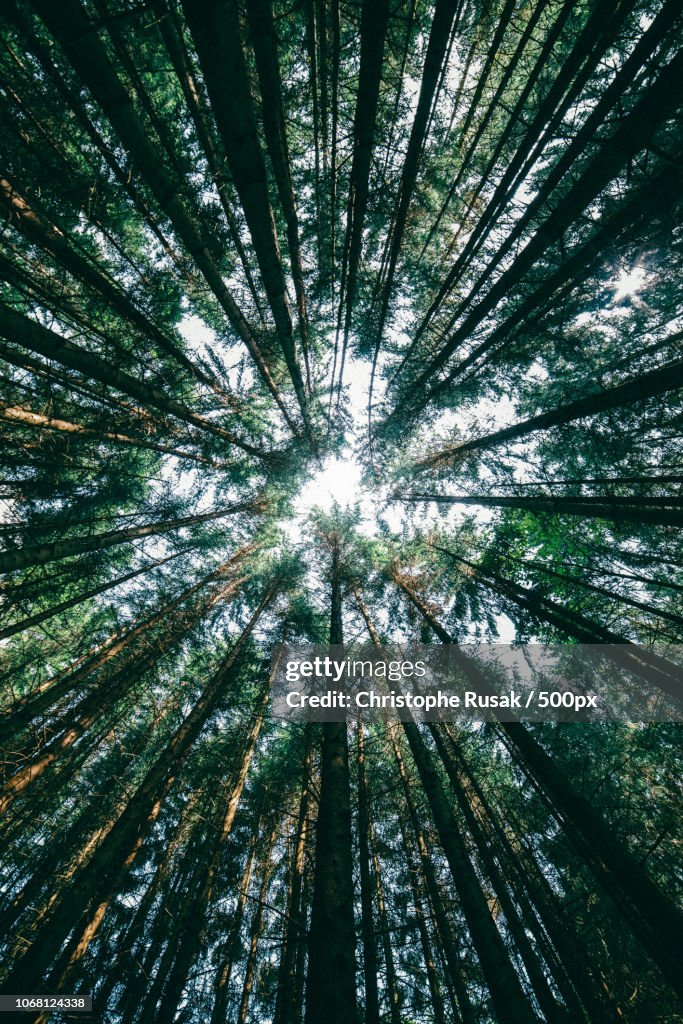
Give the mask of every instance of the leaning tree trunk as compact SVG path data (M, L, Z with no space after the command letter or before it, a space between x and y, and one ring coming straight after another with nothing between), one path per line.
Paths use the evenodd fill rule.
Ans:
M527 929L531 931L530 922L523 920L511 894L509 881L504 875L483 832L461 785L440 732L434 725L430 723L430 731L434 739L440 759L444 765L453 791L480 860L503 912L508 929L518 949L536 998L546 1020L552 1024L566 1023L566 1009L558 1003L547 981L548 968L541 959L540 954L528 938Z
M105 840L59 901L26 948L7 973L4 982L9 991L24 992L38 991L45 987L58 990L68 979L97 932L111 900L125 881L147 833L156 820L166 797L203 728L223 696L234 674L235 666L257 622L276 594L279 583L273 583L268 589L236 643L207 684L194 706L148 771Z
M254 334L225 283L220 268L214 261L202 232L183 202L184 186L166 169L135 110L130 96L118 77L104 46L92 28L91 23L79 0L62 0L58 12L50 0L35 0L34 6L52 34L60 43L81 80L89 89L111 122L120 139L135 161L136 167L153 192L159 205L170 220L232 325L248 349L266 386L273 397L291 431L296 435L298 430L288 411ZM82 39L87 36L88 46L82 46Z
M35 545L30 545L0 553L0 573L6 573L38 565L42 565L75 555L95 551L99 551L142 537L160 535L189 526L211 521L242 512L258 513L259 509L259 499L252 500L227 506L219 510L148 524L81 537Z
M487 899L471 861L462 833L451 811L449 803L425 742L414 722L404 722L403 726L439 835L453 878L462 908L482 969L498 1019L503 1024L537 1024L537 1018L519 982L517 974L490 910Z
M683 674L679 666L660 656L643 648L624 637L564 605L539 595L535 591L520 587L514 582L491 570L483 570L474 563L442 548L455 561L461 563L477 573L475 578L477 582L511 601L540 620L559 629L584 644L600 645L601 652L617 664L640 676L650 684L672 696L680 705L683 701Z
M180 459L195 462L218 470L230 468L230 463L218 462L204 456L139 437L85 426L81 424L49 416L38 414L23 406L13 406L0 403L0 418L14 425L28 426L67 434L70 440L91 440L111 445L146 449L173 456Z
M74 597L58 603L41 612L37 612L22 619L0 630L0 640L6 639L16 634L38 625L52 617L80 604L98 595L109 591L128 581L146 573L159 566L180 556L180 552L150 562L140 568L90 589Z
M453 495L413 493L403 496L394 495L395 500L410 502L431 502L439 504L455 504L497 508L512 508L528 511L534 514L543 513L604 519L619 523L632 523L638 525L652 525L679 526L683 524L683 499L676 497L671 498L639 496L628 497L608 495L598 496L563 496L559 497L534 495L528 496Z
M183 7L199 58L218 129L249 230L276 327L278 337L307 431L311 431L308 397L304 385L295 344L275 223L268 193L266 169L260 146L247 66L242 46L239 10L236 0L184 0Z
M544 430L608 411L608 410L648 399L683 387L683 360L678 360L609 388L596 394L592 394L486 435L434 453L416 463L417 469L432 468L454 464L465 454L472 451L487 450L537 431Z
M273 829L270 838L265 847L263 854L261 883L251 924L247 961L245 966L243 986L237 1018L237 1024L247 1024L249 1006L257 964L258 947L263 928L263 921L267 889L274 867L270 860L270 854L276 835L276 829Z
M369 839L372 858L372 865L375 884L380 931L384 960L389 1018L391 1024L401 1024L401 994L399 988L385 895L382 879L382 870L377 849L375 832L371 820L369 826Z
M149 406L215 435L258 458L268 458L268 454L240 439L230 431L191 410L176 400L171 398L159 387L141 381L99 356L88 351L81 346L5 305L0 303L0 335L10 341L41 355L102 384L106 387L112 387L142 403L143 407Z
M523 724L516 722L499 723L500 730L529 774L535 779L567 827L566 834L607 892L626 916L634 932L676 992L683 995L683 983L673 950L677 938L683 946L683 917L677 908L649 877L637 859L615 838L613 830L595 811L589 801L577 793L565 774ZM466 677L483 693L491 691L488 680L472 661L460 651L452 638L431 612L422 598L395 574L393 579L443 643L452 645L454 657Z
M433 911L438 936L450 976L451 984L455 993L462 1024L476 1024L476 1012L468 993L461 960L456 944L456 934L447 916L433 862L411 791L410 783L394 726L389 726L388 733L402 785L407 811L414 834L428 895Z

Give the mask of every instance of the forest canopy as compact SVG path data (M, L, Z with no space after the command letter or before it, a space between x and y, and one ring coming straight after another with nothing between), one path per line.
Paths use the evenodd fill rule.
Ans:
M455 645L553 643L566 645L568 675L582 645L604 645L613 661L681 702L683 330L681 299L683 16L678 0L6 0L0 12L0 476L1 992L42 996L92 992L94 1012L51 1016L126 1024L380 1024L643 1024L681 1020L680 729L675 723L292 723L270 715L271 651L276 644L410 643ZM37 1004L15 1017L44 1024L51 1014Z

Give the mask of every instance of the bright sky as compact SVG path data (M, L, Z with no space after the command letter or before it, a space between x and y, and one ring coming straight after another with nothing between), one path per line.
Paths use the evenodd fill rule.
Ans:
M388 488L362 485L364 467L356 453L367 435L367 406L370 371L369 361L355 359L350 354L346 357L343 406L350 414L352 423L347 448L342 454L328 458L303 486L293 504L294 514L278 524L293 544L300 542L305 533L304 524L311 510L317 507L328 513L335 504L343 508L358 507L361 515L360 532L369 537L377 535L380 521L384 521L395 534L403 533L407 507L398 502L387 502ZM430 432L440 445L449 435L475 436L514 422L516 415L515 402L506 395L494 400L484 399L469 407L444 413ZM192 350L204 355L206 343L216 348L229 372L232 384L237 383L233 373L244 355L240 345L228 350L198 316L187 315L179 326L180 332ZM493 518L493 510L453 506L449 508L428 503L410 506L417 528L425 531L436 524L452 528L466 515L473 516L483 525ZM650 275L641 266L621 267L614 280L610 281L614 302L637 295L647 284ZM499 615L497 624L501 642L512 642L516 629L505 615ZM373 403L381 402L383 391L381 373L377 373ZM183 483L190 482L194 472L183 474ZM208 494L202 504L212 504Z

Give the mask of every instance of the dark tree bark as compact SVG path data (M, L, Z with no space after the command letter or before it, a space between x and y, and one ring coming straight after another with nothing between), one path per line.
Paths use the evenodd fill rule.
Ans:
M372 898L373 891L369 839L369 823L368 792L365 765L365 751L363 737L363 725L359 723L357 729L358 797L358 830L361 906L361 934L363 949L363 968L365 995L365 1024L379 1024L379 997L377 980L378 970L378 960Z
M152 766L128 802L124 811L86 866L76 877L61 899L53 904L51 912L5 976L5 985L13 991L39 991L63 986L84 954L100 925L112 898L125 880L149 829L157 817L180 768L231 681L238 658L257 622L277 591L278 584L272 583L234 646L210 680L196 703Z
M434 767L430 753L420 732L413 722L404 722L403 726L452 874L462 908L500 1024L536 1024L537 1019L521 986L474 869L461 832L453 816L440 779Z
M211 521L242 512L259 513L259 501L258 499L227 506L215 511L164 521L91 535L78 537L36 545L30 545L0 553L0 573L11 572L37 565L42 565L64 558L93 551L100 551L141 537L159 535L189 526Z
M323 723L319 809L316 828L315 873L310 929L305 1024L357 1024L354 903L347 728L345 722ZM343 644L340 540L335 534L332 539L330 644Z
M548 496L530 495L517 497L494 495L451 495L415 493L393 499L408 502L433 502L439 504L457 504L499 508L516 508L531 512L605 519L620 523L630 523L642 525L680 526L683 522L683 499L676 497L669 498L640 496L627 497L610 495L594 496Z
M301 1010L297 996L296 962L304 949L306 937L306 921L303 903L303 888L306 847L310 822L311 782L311 755L312 725L307 723L305 731L302 779L296 828L289 875L287 915L284 931L273 1020L273 1024L300 1024Z
M297 428L288 411L254 334L225 283L219 269L213 260L201 231L182 201L183 188L161 161L134 109L131 99L110 62L104 46L94 33L90 34L88 48L82 47L81 38L90 32L91 24L79 0L64 0L57 13L50 0L36 0L34 6L54 37L60 42L72 65L107 115L122 141L134 156L139 171L148 183L161 207L167 215L231 323L247 347L263 379L291 430L296 434Z
M5 639L36 626L52 617L80 604L102 593L108 592L118 586L178 557L180 552L148 563L141 568L128 573L90 589L72 598L65 600L54 605L42 612L35 613L0 630L0 640Z
M433 468L455 464L468 452L493 449L501 444L526 436L532 433L569 423L672 391L683 388L683 360L678 360L596 393L589 395L489 434L437 452L417 462L416 467L420 469Z
M0 305L0 334L8 340L65 366L101 383L107 387L113 387L141 402L143 406L150 405L163 413L170 415L217 436L259 458L268 457L261 450L239 439L232 433L169 397L157 386L140 381L101 357L87 351L83 347L4 305Z
M311 430L308 397L305 390L294 339L275 224L267 187L266 169L260 147L246 64L242 47L238 4L235 0L186 0L183 7L198 54L218 129L230 167L233 182L243 208L284 356L307 430Z
M683 941L683 920L679 910L651 879L638 861L615 837L614 833L586 799L576 792L566 775L555 763L528 729L519 722L500 723L499 728L516 752L519 760L546 793L565 826L567 835L600 883L626 916L634 932L676 992L683 995L683 987L673 951L672 937L680 936ZM483 674L458 648L449 634L430 611L425 602L405 582L394 576L396 583L443 643L453 645L454 656L468 679L483 692L489 691L489 684Z

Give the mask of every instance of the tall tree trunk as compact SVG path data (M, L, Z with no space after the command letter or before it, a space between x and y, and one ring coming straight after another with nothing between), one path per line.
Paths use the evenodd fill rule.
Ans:
M462 834L453 816L440 779L434 767L430 753L419 730L413 722L404 722L403 727L445 852L462 908L491 996L495 1011L501 1024L537 1024L537 1019L521 986L474 869Z
M146 439L86 426L61 419L36 413L22 406L14 406L0 403L0 418L12 424L35 427L68 434L71 439L91 439L109 444L140 448L171 455L177 458L202 464L217 469L229 469L231 464L218 462L195 453L186 451Z
M245 966L243 986L237 1018L237 1024L246 1024L257 965L258 946L263 928L263 919L267 889L274 866L269 860L276 833L274 829L265 849L262 864L262 875L256 905L251 924L247 961Z
M494 495L451 495L414 493L393 499L408 502L433 502L439 504L455 504L497 508L513 508L531 512L535 514L544 513L604 519L620 523L632 523L638 525L653 525L678 526L683 524L683 499L676 497L667 498L640 496L628 497L607 495L599 496L544 496L534 495L517 497Z
M91 23L79 0L63 0L57 13L50 0L36 0L34 7L55 38L59 41L76 72L105 112L123 144L131 151L139 171L149 185L163 211L167 215L231 323L247 347L263 380L293 433L297 434L297 428L288 411L252 331L229 290L201 232L182 200L184 189L165 167L136 113L131 98L119 79L110 61L105 47L91 28ZM88 47L82 46L82 38L88 35Z
M116 631L102 643L98 644L84 655L72 662L66 670L55 675L33 688L27 696L14 701L7 713L0 718L4 734L15 736L29 723L67 692L76 688L88 676L106 664L131 645L134 641L201 588L239 566L244 558L255 550L255 545L249 544L243 546L216 570L159 607L152 615L128 628L124 627Z
M510 287L530 269L621 169L630 156L634 156L648 143L656 127L663 123L677 109L683 90L683 54L679 53L661 70L657 78L611 135L603 141L598 153L586 167L554 210L543 220L542 229L534 233L509 266L443 345L415 381L415 387L418 391L447 361L450 356L465 339L469 338L484 319L499 303Z
M258 458L267 458L268 454L240 439L230 431L189 409L154 385L140 381L101 357L86 350L75 343L5 305L0 303L0 334L8 340L95 380L108 387L113 387L142 403L215 435Z
M258 498L246 502L236 503L215 511L117 530L108 531L103 533L34 545L28 545L0 553L0 573L12 572L32 566L48 564L53 561L93 551L100 551L142 537L160 535L200 523L207 522L243 512L258 513L260 503Z
M470 440L456 446L438 451L415 463L418 469L433 468L457 464L461 456L471 451L490 450L502 444L535 432L603 413L611 409L639 402L683 387L683 360L678 360L606 389L598 393L589 395L481 437Z
M309 394L311 389L311 376L309 354L308 316L307 312L298 218L291 175L291 169L280 71L277 52L277 38L273 17L272 0L248 0L247 11L258 72L261 93L263 122L267 146L273 168L280 203L286 224L289 255L297 302L300 332Z
M589 801L576 792L566 775L546 752L529 730L519 722L499 723L499 730L509 743L522 764L548 796L567 828L565 833L597 878L627 918L634 932L676 992L683 995L683 986L675 958L672 954L674 936L683 942L683 918L678 909L649 877L641 864L615 837L612 829L594 810ZM394 576L395 581L442 642L453 646L453 653L465 676L485 693L489 688L486 678L468 657L462 654L448 633L431 612L424 601L405 582Z
M182 89L198 139L207 161L228 225L231 237L237 251L247 284L260 318L262 327L266 327L259 296L255 286L249 260L241 240L239 228L228 191L228 184L222 166L224 158L219 151L192 64L183 39L182 27L178 22L177 12L170 8L166 15L160 19L159 25L165 45Z
M152 1006L152 1016L148 1019L163 1024L171 1024L175 1017L192 962L205 943L205 931L206 915L212 899L214 886L226 842L229 838L252 760L270 693L266 690L254 716L254 720L244 745L241 761L229 784L225 809L214 839L213 848L197 893L186 905L186 917L187 927L180 939L170 976L164 988L160 1006L156 1009ZM141 1024L146 1023L146 1019L141 1017Z
M177 621L171 623L166 633L149 648L144 648L140 657L116 672L113 678L107 677L87 692L78 704L66 714L63 726L57 726L57 735L39 748L36 756L24 756L16 759L23 765L4 785L0 799L0 814L4 813L17 796L42 776L48 768L67 754L78 740L100 721L103 714L108 711L176 644L195 626L198 620L213 604L234 594L243 579L231 581L217 590L199 604L178 617ZM203 581L181 596L183 600L207 581ZM96 743L96 733L91 740ZM147 630L137 633L143 636ZM158 613L156 620L162 617Z
M249 229L282 350L307 431L311 431L309 406L296 350L275 223L268 193L266 170L260 147L246 63L242 47L239 10L236 0L184 0L183 8L199 58L218 129Z
M490 844L499 846L502 859L509 865L511 883L521 902L527 900L535 910L558 954L558 972L554 975L570 1010L574 1006L575 992L585 1007L584 1012L579 1004L572 1011L578 1021L583 1016L592 1024L616 1024L624 1017L617 1007L606 1002L599 975L599 964L585 956L585 947L572 922L561 907L542 870L520 843L510 836L497 820L487 799L464 758L450 726L446 725L445 730L451 741L451 748L459 769L459 778L471 805L482 825L487 824ZM568 988L561 976L563 971L572 988ZM529 919L534 917L530 908Z
M468 993L461 960L461 955L457 948L453 927L447 916L434 866L411 791L409 779L399 745L395 727L389 725L388 732L402 785L406 806L415 838L429 898L433 910L437 934L450 976L451 984L455 992L462 1024L476 1024L476 1013Z
M386 986L386 993L389 1011L389 1019L392 1024L401 1024L401 996L398 983L384 890L382 879L382 872L377 847L375 832L371 820L369 826L369 840L372 857L372 865L376 891L377 904L385 968Z
M559 1024L566 1019L567 1010L559 1005L546 979L547 968L526 934L531 922L523 920L511 896L509 882L504 876L462 788L440 731L431 723L429 727L460 809L484 870L490 881L504 915L507 927L519 951L537 1001L546 1020L552 1024Z
M347 730L346 722L330 722L322 724L321 776L319 806L316 830L315 871L310 933L306 998L306 1024L357 1024L353 871ZM340 546L339 539L335 534L332 539L330 644L343 644Z
M40 216L19 193L14 185L5 178L0 176L0 203L8 215L10 222L22 232L29 240L44 249L78 279L94 289L121 316L146 338L153 341L196 379L202 383L212 385L212 380L185 355L178 339L170 337L132 303L114 281L85 258L57 227Z
M305 729L303 765L298 814L290 869L287 917L284 930L275 1006L272 1024L300 1024L301 1010L296 997L296 971L298 956L305 943L306 921L302 899L306 848L310 815L311 783L311 754L312 726L308 722Z
M389 18L389 0L363 0L360 30L360 63L353 131L354 148L350 175L345 242L342 262L335 356L343 317L343 334L338 381L338 395L341 393L349 334L354 310L363 239L363 231L369 196L370 172L372 159L386 35ZM333 384L335 371L333 366L332 379Z
M432 1012L435 1024L446 1024L445 1010L440 980L434 955L432 943L423 906L423 895L420 878L409 839L405 821L399 815L399 821L407 872L409 877L414 911L420 942L430 998L430 1008Z
M253 866L262 837L260 831L261 820L259 815L245 862L237 892L237 897L221 956L219 967L213 983L214 997L210 1024L226 1024L229 987L234 965L239 956L241 929L245 911Z
M14 635L36 626L52 617L80 604L98 595L109 591L126 582L179 557L180 552L147 563L140 568L90 589L74 597L58 603L41 612L37 612L22 619L0 630L0 640L6 639Z
M362 722L357 725L358 803L358 828L361 906L361 934L363 949L363 966L365 997L365 1024L379 1024L379 999L377 978L378 972L378 962L375 925L373 917L372 884L369 841L369 812Z
M94 938L112 898L124 882L149 830L156 819L182 765L233 677L235 666L247 641L263 612L275 596L279 583L270 585L241 635L208 683L192 709L153 764L129 801L123 813L87 865L75 878L61 900L53 905L52 911L24 952L13 964L4 980L9 990L20 992L39 991L42 987L59 989L66 981Z
M398 193L396 210L387 240L388 264L379 298L380 302L372 365L369 401L369 417L371 414L373 384L393 287L393 281L417 175L419 162L425 141L425 133L434 98L458 5L458 0L436 0L420 86L419 96L405 158Z

